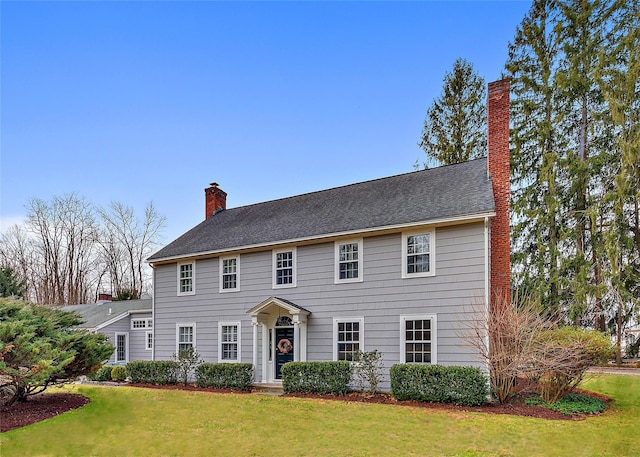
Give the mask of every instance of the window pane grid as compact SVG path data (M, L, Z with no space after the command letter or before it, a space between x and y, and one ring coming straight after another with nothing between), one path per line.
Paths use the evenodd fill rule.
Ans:
M360 322L339 322L337 325L337 356L338 360L342 360L353 361L360 348Z
M222 268L223 274L222 276L223 280L223 289L235 289L237 286L237 259L224 259Z
M339 246L339 279L358 279L358 261L359 257L358 248L358 243L347 243Z
M420 273L428 273L430 270L430 234L424 234L420 235L407 236L407 274Z
M293 284L293 252L284 252L276 254L276 285Z
M416 320L407 320L405 323L405 361L408 363L431 363L431 319L418 319Z
M188 292L192 292L193 288L193 264L185 264L180 266L180 292L183 293Z
M222 325L221 328L221 360L238 360L238 325Z

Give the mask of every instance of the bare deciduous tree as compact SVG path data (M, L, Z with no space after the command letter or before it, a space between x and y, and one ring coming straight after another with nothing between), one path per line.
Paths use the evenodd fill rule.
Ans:
M112 202L108 208L98 210L103 222L104 230L102 241L103 260L106 264L113 290L117 297L124 292L129 292L135 297L140 297L143 291L145 283L145 260L157 244L158 235L167 219L157 212L152 202L147 205L143 219L136 217L133 208L118 202Z

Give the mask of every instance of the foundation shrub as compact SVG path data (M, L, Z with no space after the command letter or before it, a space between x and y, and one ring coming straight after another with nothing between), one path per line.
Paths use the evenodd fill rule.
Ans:
M470 367L431 365L403 364L395 364L390 371L392 395L399 400L412 400L429 402L450 403L469 406L481 405L486 402L489 392L488 380L478 368Z
M249 363L202 363L196 367L195 372L196 384L200 387L205 387L224 388L240 390L250 390L252 385L253 373L253 365Z
M144 383L164 385L169 384L176 384L178 376L178 364L173 361L133 361L126 364L127 373L132 383Z
M282 370L283 389L285 393L305 393L326 394L343 395L349 392L349 384L351 377L351 366L349 362L345 361L331 361L329 362L290 362L283 365Z
M114 381L120 382L124 381L127 377L127 370L125 366L120 365L112 367L111 372L111 379Z
M100 382L111 381L112 379L112 366L104 365L98 369L93 375L93 379L96 381Z

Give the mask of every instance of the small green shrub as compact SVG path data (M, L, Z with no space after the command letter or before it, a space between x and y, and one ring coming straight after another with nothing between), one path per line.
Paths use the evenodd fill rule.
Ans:
M533 397L526 400L524 404L531 405L540 405L552 410L557 411L565 415L584 414L594 414L604 412L606 408L606 403L597 398L581 394L569 393L559 400L553 403L548 403L539 397Z
M173 361L131 361L126 366L127 373L132 383L145 383L165 385L168 384L176 384L178 377L178 364Z
M126 367L121 365L117 365L112 368L111 373L111 379L114 381L121 382L125 380L127 376L127 371Z
M178 369L178 376L182 383L186 386L191 375L199 364L203 363L203 360L200 355L194 347L189 347L178 352L172 355L172 360L177 363Z
M113 366L104 365L103 366L99 368L97 372L93 376L95 381L101 382L110 381L112 380L111 375Z
M249 363L201 363L195 370L196 384L200 387L205 387L224 388L242 390L250 390L252 385L253 375L253 365Z
M489 393L488 380L478 368L470 367L431 365L405 364L398 364L391 367L390 373L392 394L397 400L412 400L432 402L451 403L472 406L485 403Z
M342 395L349 392L349 384L351 376L351 366L349 362L345 361L333 361L329 362L290 362L283 365L282 370L283 389L285 393L301 392L306 393L327 394Z
M375 394L378 386L382 380L382 353L376 350L368 352L359 351L354 358L353 373L354 378L359 390L363 392L365 391L371 394Z

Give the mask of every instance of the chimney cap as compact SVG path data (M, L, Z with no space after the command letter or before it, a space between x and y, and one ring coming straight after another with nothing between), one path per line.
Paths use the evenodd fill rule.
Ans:
M210 185L210 187L214 187L215 188L219 187L219 184L216 182L211 182Z

